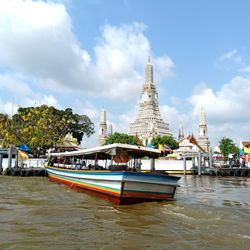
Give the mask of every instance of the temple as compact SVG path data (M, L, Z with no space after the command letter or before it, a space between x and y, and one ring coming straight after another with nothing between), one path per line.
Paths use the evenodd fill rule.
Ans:
M199 125L199 132L198 143L206 152L209 151L210 143L208 138L208 134L206 120L205 113L203 108L202 106L200 110Z
M106 111L103 107L103 109L101 109L100 114L99 130L98 139L98 145L101 146L104 144L106 139L108 135L107 129L106 116Z
M153 66L151 62L150 57L148 57L148 61L146 65L145 72L145 81L142 87L140 99L139 111L135 122L130 124L130 130L128 134L138 136L142 141L144 145L148 145L154 136L161 135L165 135L172 136L172 135L169 129L169 124L164 122L160 115L158 99L158 94L153 79Z
M184 133L183 124L182 123L179 123L179 127L178 140L180 143L185 137L184 138Z

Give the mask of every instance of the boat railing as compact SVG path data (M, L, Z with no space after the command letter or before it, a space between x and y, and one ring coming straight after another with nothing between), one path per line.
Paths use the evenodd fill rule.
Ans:
M125 164L112 164L106 167L107 168L103 167L104 166L90 164L86 166L85 165L75 164L54 163L53 163L52 167L65 169L76 170L102 170L119 171L135 171L135 169L130 166L129 166ZM138 172L138 169L137 170Z

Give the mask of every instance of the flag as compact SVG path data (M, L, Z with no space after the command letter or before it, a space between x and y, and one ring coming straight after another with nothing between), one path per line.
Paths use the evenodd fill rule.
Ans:
M137 133L136 133L134 137L135 137L135 139L138 144L138 145L143 146L143 143L140 139Z
M172 150L169 146L164 144L164 148L166 152L172 152Z
M250 154L250 148L244 147L244 153L249 154Z
M28 154L26 152L19 150L18 151L18 160L27 160L28 158Z
M21 151L24 151L29 152L30 150L30 148L26 145L22 143L21 143L19 148L20 148Z
M159 151L165 152L165 150L162 144L158 144L158 150L161 150Z

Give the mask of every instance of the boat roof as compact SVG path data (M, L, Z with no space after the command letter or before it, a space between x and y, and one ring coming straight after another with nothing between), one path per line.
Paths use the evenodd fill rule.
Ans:
M88 159L111 159L111 157L116 155L117 151L126 151L129 156L135 158L141 158L146 157L153 158L157 158L161 155L161 151L157 149L148 148L143 146L132 145L128 144L114 143L116 144L111 144L87 149L83 149L74 151L55 153L51 153L48 155L52 156L56 156L58 157L63 156L67 156L82 157Z

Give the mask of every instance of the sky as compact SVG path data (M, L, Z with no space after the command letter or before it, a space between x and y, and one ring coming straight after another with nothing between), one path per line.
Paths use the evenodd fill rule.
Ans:
M105 108L107 112L107 122L113 126L113 132L129 132L129 123L134 122L137 115L141 88L144 81L144 69L149 55L154 67L154 81L158 91L161 117L170 125L170 129L174 136L178 137L179 123L183 124L185 137L192 133L198 138L199 132L199 112L202 105L205 112L211 146L216 145L224 137L231 138L238 147L240 141L249 141L250 115L250 25L250 0L222 0L218 1L192 0L86 0L82 1L72 0L37 1L25 0L0 0L0 113L14 114L19 107L37 106L45 104L54 106L59 109L72 108L75 113L88 115L95 125L95 131L98 131L100 109ZM97 142L97 132L89 138L84 138L82 145L86 147L95 146Z

